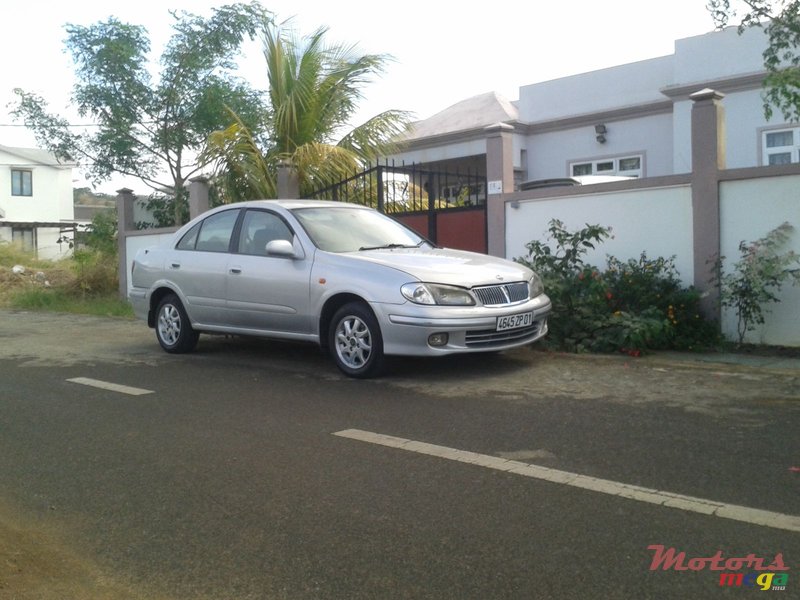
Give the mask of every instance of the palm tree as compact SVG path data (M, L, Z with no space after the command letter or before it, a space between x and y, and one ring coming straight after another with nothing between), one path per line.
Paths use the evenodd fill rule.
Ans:
M227 201L257 198L273 198L277 196L277 171L280 164L287 163L293 167L298 177L301 195L337 182L362 168L372 160L396 150L395 140L409 122L409 113L396 110L385 111L341 136L362 97L361 89L373 76L381 73L388 58L383 55L359 55L352 46L324 45L325 28L319 29L310 36L299 39L291 32L269 23L264 26L263 39L269 85L269 109L265 119L265 133L261 138L245 126L235 113L231 112L233 123L227 129L215 132L209 137L206 155L215 165L218 185Z

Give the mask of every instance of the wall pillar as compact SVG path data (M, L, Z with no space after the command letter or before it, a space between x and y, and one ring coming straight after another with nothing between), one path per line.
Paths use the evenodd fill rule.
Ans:
M514 192L513 145L513 135L514 127L504 123L499 123L485 128L486 136L487 210L487 249L489 255L505 257L506 248L505 239L505 208L504 195Z
M693 243L694 249L694 286L703 293L701 309L706 318L716 321L720 321L719 288L712 282L715 272L715 261L720 257L720 208L719 191L720 171L726 168L725 146L726 140L724 118L724 109L721 103L724 94L711 89L704 89L689 96L693 102L691 119Z
M127 250L126 239L128 231L135 229L134 216L134 203L136 198L131 189L123 188L117 191L116 206L118 225L117 243L118 245L118 267L119 281L118 292L121 299L126 301L127 297L127 281L128 277L127 266Z
M191 179L188 187L189 197L189 219L191 220L210 209L209 187L209 179L203 176L199 176Z
M293 165L287 162L283 162L278 165L277 182L277 193L279 199L296 199L300 197L299 188L299 181L296 170Z

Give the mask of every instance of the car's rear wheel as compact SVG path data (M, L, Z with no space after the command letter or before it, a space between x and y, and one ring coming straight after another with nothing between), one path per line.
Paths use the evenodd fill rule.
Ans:
M158 342L165 351L171 353L184 353L192 351L198 342L199 334L192 328L187 314L182 304L176 295L170 294L162 299L158 306L157 311L155 327Z
M362 303L357 302L344 305L334 314L329 331L329 348L334 361L339 369L347 376L357 378L368 378L379 374L383 367L384 360L382 335L377 321L369 307Z

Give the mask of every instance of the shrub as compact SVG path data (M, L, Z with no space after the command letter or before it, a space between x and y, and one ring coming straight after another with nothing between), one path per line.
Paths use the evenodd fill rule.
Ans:
M604 276L613 297L612 307L615 311L637 314L649 314L665 320L666 327L650 340L649 348L688 350L713 346L719 342L717 326L703 318L700 311L700 292L692 286L684 287L674 264L675 257L649 259L643 251L639 258L623 262L613 257L608 257L607 268Z
M57 261L39 260L14 245L0 244L0 303L23 308L44 308L61 304L63 300L75 300L82 301L117 296L118 288L117 257L93 250L75 250L71 258ZM14 265L24 266L24 272L17 273L12 270Z
M96 251L78 250L73 254L72 263L74 277L64 289L71 296L83 298L111 295L117 292L119 283L118 274L118 266L115 256Z
M117 243L117 237L118 221L116 211L98 212L93 218L91 224L86 227L86 231L82 235L83 241L86 247L108 255L111 257L116 256L118 252Z
M785 282L790 281L795 285L800 284L800 259L794 251L781 252L781 248L786 244L793 229L789 222L784 222L759 240L749 243L742 240L739 245L740 260L733 265L733 272L722 276L722 256L717 263L717 274L721 306L725 308L732 308L737 314L737 323L738 343L742 344L746 333L755 329L756 325L765 323L766 304L780 302L777 294Z
M695 289L682 287L672 258L649 259L643 252L639 258L624 262L609 256L606 272L584 262L585 254L610 236L611 229L591 224L575 232L568 231L560 221L552 219L548 231L548 241L535 240L526 245L528 256L516 260L538 271L554 307L549 320L550 332L546 344L566 351L625 352L635 356L649 349L664 348L689 349L708 346L716 342L716 327L701 318L698 308L700 295Z

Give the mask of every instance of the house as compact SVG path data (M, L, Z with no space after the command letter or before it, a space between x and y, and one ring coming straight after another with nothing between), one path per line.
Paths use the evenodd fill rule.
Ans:
M38 149L9 147L0 145L0 242L17 242L40 258L54 259L69 255L69 244L61 242L63 236L74 237L75 229L73 206L72 170L77 165L60 161L50 152Z
M762 54L767 42L762 29L752 28L739 35L735 27L675 41L674 54L520 87L518 100L512 102L493 92L464 100L425 120L414 124L405 139L406 149L390 157L397 164L419 164L438 171L475 170L492 178L492 166L487 167L489 140L499 132L507 141L501 165L493 171L513 170L513 188L507 182L501 191L506 193L519 189L524 182L582 176L656 177L691 172L691 94L707 87L725 95L727 142L725 152L729 169L799 161L800 125L784 123L778 113L770 123L764 118L762 89L765 73Z
M622 260L637 259L643 252L650 257L672 257L682 282L702 292L702 309L708 318L719 319L725 336L737 339L736 311L718 305L719 290L714 284L716 260L721 260L721 273L731 273L742 240L758 240L784 221L800 228L797 192L800 187L800 124L785 122L778 110L768 122L764 114L763 85L766 76L763 55L768 43L762 29L752 27L739 36L735 27L677 40L670 55L519 87L519 99L512 102L494 93L469 98L413 126L406 135L406 148L389 158L397 164L435 171L477 170L486 177L487 253L512 258L525 255L527 242L545 237L551 219L558 219L571 231L593 222L613 229L614 236L586 255L587 264L603 265L608 254ZM797 318L800 287L783 287L766 323L746 335L747 342L800 347L800 322ZM554 182L597 176L626 177L625 181L554 187ZM784 249L800 253L800 230L796 229Z

